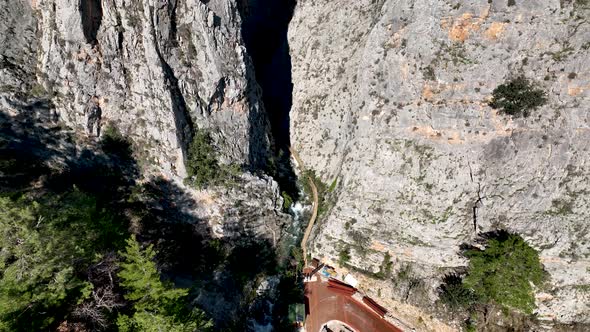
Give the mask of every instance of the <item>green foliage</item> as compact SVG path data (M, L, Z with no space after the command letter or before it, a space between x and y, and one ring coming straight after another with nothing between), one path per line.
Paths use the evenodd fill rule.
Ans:
M436 76L434 68L430 65L426 66L427 67L422 68L422 73L425 80L435 81L436 80Z
M474 304L476 299L473 291L464 285L460 276L453 274L443 277L443 284L439 287L440 295L440 300L452 310L459 309L464 309L468 308Z
M218 162L212 139L209 133L204 130L197 130L189 147L188 156L186 165L188 176L187 181L194 186L198 188L203 188L215 185L224 185L228 186L236 184L236 180L242 171L241 167L235 164L225 165L220 165Z
M374 277L381 279L389 278L391 275L393 263L391 260L391 255L387 251L384 256L383 261L378 272L374 273Z
M283 208L284 210L288 210L289 208L293 203L293 201L291 197L287 192L283 191L282 193L283 201Z
M313 170L306 170L302 175L302 179L304 179L302 182L304 190L309 197L313 197L312 190L309 184L308 178L312 179L312 180L316 186L318 193L318 218L322 216L330 209L333 204L333 195L329 195L332 193L324 182L322 182L321 178L317 176ZM334 187L337 185L333 183Z
M125 157L131 157L131 144L128 139L123 136L120 132L118 128L111 124L109 124L103 132L101 136L101 140L100 144L104 152L110 154L114 154Z
M15 201L5 198L0 199L0 325L8 329L40 330L49 326L59 314L60 308L66 304L79 302L89 291L90 284L79 278L76 272L93 262L96 252L108 242L116 239L117 230L106 226L113 223L111 217L99 209L93 198L79 191L75 190L62 196L42 197L43 204L21 200Z
M36 83L32 85L28 93L29 96L38 98L43 96L48 95L48 94L47 90L40 84Z
M520 236L507 233L501 233L495 238L489 238L485 250L473 249L464 252L470 261L468 274L463 281L465 286L473 291L478 300L487 303L497 303L507 308L520 310L530 315L535 307L534 295L531 283L538 286L544 281L545 274L537 252L527 244Z
M121 271L117 274L121 279L120 285L127 290L125 298L133 303L133 316L119 315L117 325L121 331L201 331L209 329L213 324L205 316L203 312L197 309L187 313L186 304L187 289L174 288L172 284L161 281L159 273L153 260L156 254L151 244L143 251L140 246L133 235L127 242L126 251L120 253L124 261L121 265Z
M530 111L535 109L545 104L547 101L546 95L544 91L535 87L528 79L523 76L520 76L496 87L492 93L492 101L488 104L493 108L498 109L505 113L510 115L527 117Z
M328 187L328 192L330 192L330 193L334 191L337 185L337 182L338 178L336 177L330 185L329 189Z
M186 165L189 178L192 184L197 187L205 187L215 182L218 176L220 168L217 161L211 138L208 132L201 130L197 130L189 147L187 165Z
M350 249L351 248L347 247L340 251L339 256L339 265L343 266L347 264L350 261L351 257L350 253Z

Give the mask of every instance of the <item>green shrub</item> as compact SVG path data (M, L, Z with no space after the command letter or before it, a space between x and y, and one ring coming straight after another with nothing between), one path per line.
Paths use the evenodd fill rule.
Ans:
M103 210L95 198L75 189L63 195L48 194L37 197L41 202L32 202L23 198L16 200L0 197L0 331L37 331L48 330L51 325L65 315L66 308L88 296L91 286L80 271L86 271L87 267L95 262L100 253L119 241L123 230L115 221L112 215Z
M220 165L217 159L217 154L214 148L213 141L209 133L204 130L197 130L189 147L186 165L188 176L185 181L198 188L204 188L209 186L220 185L231 186L236 184L238 178L242 171L242 167L236 164Z
M467 274L463 279L455 274L444 276L443 283L439 288L440 301L453 310L461 310L465 309L473 313L476 305L496 304L507 310L518 310L530 315L535 307L534 295L531 283L539 287L543 282L546 275L540 262L538 253L525 242L520 236L503 231L486 234L486 244L484 250L474 247L464 251L465 256L469 258L469 265Z
M118 128L111 124L107 125L102 134L100 144L103 151L108 154L112 154L124 157L130 158L132 153L131 144L128 139L121 134Z
M127 249L119 254L124 258L118 275L120 279L120 284L126 291L125 298L132 303L134 314L130 315L119 314L117 321L118 329L123 332L142 331L155 331L186 332L210 330L212 323L200 309L196 308L188 310L188 289L177 288L170 282L164 282L160 280L160 274L154 261L156 253L151 244L143 250L134 236L127 240Z
M338 259L339 265L343 266L347 264L350 261L351 257L350 253L350 249L351 248L347 247L340 251L339 256L339 261Z
M186 169L191 183L195 186L201 188L216 182L220 170L213 146L211 137L208 132L201 130L197 130L189 147Z
M440 300L450 308L453 309L460 309L469 308L473 303L474 305L476 299L473 291L465 286L461 277L456 274L445 275L443 279L443 284L439 287Z
M530 111L535 109L547 103L546 95L544 91L535 87L528 79L523 76L520 76L496 87L492 93L492 100L488 105L494 108L498 109L505 113L510 115L527 117Z
M31 87L28 94L32 97L36 97L38 98L44 96L46 96L48 93L46 89L41 84L37 83L36 83L31 86Z
M318 218L322 217L332 206L334 203L333 199L333 195L329 195L332 193L329 187L323 182L319 176L317 176L314 170L307 169L301 176L303 188L308 197L313 197L312 190L307 180L309 177L313 181L316 186L318 193ZM337 183L333 182L332 185L334 185L334 190Z
M386 252L383 259L382 263L378 272L374 273L374 277L378 278L379 279L385 279L390 277L391 275L393 263L391 260L391 255L387 252Z
M535 307L534 295L531 283L539 287L544 280L545 274L537 252L526 243L520 236L504 232L499 232L492 237L488 239L485 250L475 249L466 250L465 254L469 259L469 271L463 282L466 287L472 290L479 301L486 303L495 303L507 308L520 310L530 315Z
M291 197L287 192L283 191L282 193L283 201L283 208L284 210L288 210L289 208L293 203L293 201Z

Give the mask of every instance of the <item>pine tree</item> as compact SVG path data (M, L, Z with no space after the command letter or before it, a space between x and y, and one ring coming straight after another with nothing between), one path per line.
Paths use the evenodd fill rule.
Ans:
M36 203L16 202L6 198L0 198L0 325L10 330L17 329L35 330L45 328L55 320L59 307L70 301L75 301L88 291L90 285L76 277L74 265L85 261L88 257L89 253L86 239L75 236L80 233L65 225L60 225L54 218L44 216L41 211L47 212ZM64 212L63 219L75 219L89 217L89 211L78 211L75 217Z
M127 240L126 252L120 253L124 260L121 264L121 270L118 275L121 279L120 285L127 290L126 299L133 302L134 313L131 317L126 315L119 315L117 325L121 331L169 331L180 332L205 331L213 325L205 316L202 311L194 308L192 312L187 309L186 301L187 289L174 288L170 283L162 282L155 263L153 260L156 254L151 244L145 250L141 249L139 244L134 236Z
M470 259L469 266L469 273L464 280L464 284L467 288L472 290L477 298L486 303L495 302L508 308L520 310L528 314L532 313L535 306L535 301L532 284L540 286L546 277L537 252L524 241L520 236L503 232L501 236L489 239L485 250L471 249L464 254Z

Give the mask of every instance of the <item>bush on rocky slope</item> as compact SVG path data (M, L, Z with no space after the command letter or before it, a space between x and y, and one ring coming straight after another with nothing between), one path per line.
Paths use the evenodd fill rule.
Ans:
M217 158L217 153L214 147L212 138L208 132L203 130L197 130L189 147L187 162L186 167L188 175L187 182L197 188L204 188L208 186L221 185L229 186L235 183L238 176L242 170L240 166L235 164L224 165L220 165Z
M215 182L219 176L219 165L216 159L211 137L208 132L199 129L195 134L189 148L186 166L190 183L197 187L204 187Z
M468 274L462 279L455 275L450 275L444 278L443 283L440 288L441 293L440 300L452 309L471 307L476 304L495 304L507 309L520 311L530 315L535 307L533 287L531 283L538 287L544 282L546 275L540 262L537 251L528 245L520 236L503 231L500 231L485 235L486 241L484 250L474 247L467 249L464 253L469 259Z
M199 308L189 309L187 294L189 289L175 288L171 282L164 282L160 280L160 274L154 261L156 254L152 244L143 250L133 235L127 242L126 252L120 252L124 260L121 264L121 269L118 275L121 279L121 286L127 290L125 298L133 303L133 309L134 313L130 316L126 315L119 315L117 322L120 331L159 331L163 330L181 332L196 331L206 331L212 327L212 323Z
M489 105L494 108L498 109L507 114L514 116L520 116L527 117L531 111L543 105L547 102L547 99L544 91L536 87L528 79L523 76L519 76L495 88L492 93L492 99Z
M491 302L499 304L508 308L520 310L526 313L531 313L535 307L534 295L531 283L539 287L543 281L545 274L537 252L524 241L520 236L500 231L497 236L488 239L485 250L471 249L464 254L469 258L469 273L464 280L465 285L474 291L475 295L483 302Z

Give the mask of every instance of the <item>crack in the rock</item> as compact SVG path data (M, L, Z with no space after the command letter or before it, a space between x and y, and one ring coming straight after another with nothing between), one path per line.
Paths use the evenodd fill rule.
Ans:
M477 199L474 204L473 207L473 222L474 232L477 232L477 210L480 204L483 204L483 198L485 198L481 196L481 183L478 182Z
M151 33L154 40L154 47L164 73L166 84L166 88L169 90L176 129L177 137L179 141L184 158L186 158L189 144L192 139L194 125L187 109L186 103L178 82L178 79L175 75L173 70L164 58L159 45L154 20L154 8L150 6Z
M81 16L82 26L84 35L87 43L92 44L97 44L97 34L102 22L102 18L103 14L102 5L100 0L83 0L79 2L79 9Z

